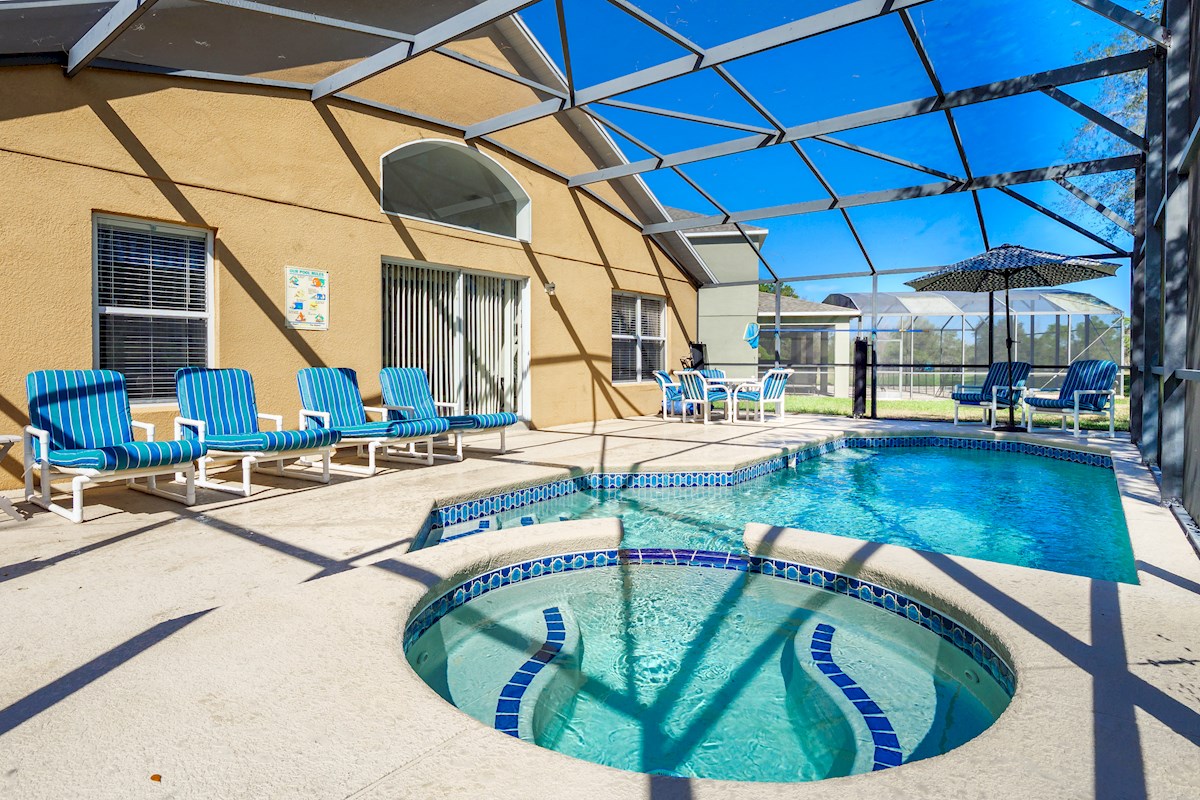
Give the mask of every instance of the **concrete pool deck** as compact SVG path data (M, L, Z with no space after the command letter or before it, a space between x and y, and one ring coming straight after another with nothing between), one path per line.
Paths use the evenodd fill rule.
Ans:
M0 797L234 797L393 798L581 796L652 798L879 796L1176 798L1196 794L1200 774L1200 563L1127 441L1092 438L1087 445L1112 452L1138 563L1140 585L1115 584L802 532L778 531L771 541L788 557L873 577L911 594L923 592L1010 652L1019 676L1014 705L986 734L947 755L881 773L810 784L735 784L655 778L579 762L500 735L443 703L415 678L400 652L399 638L410 610L434 587L467 570L554 548L591 548L619 534L616 522L583 522L488 534L410 554L406 552L433 504L591 471L731 469L848 431L992 436L975 426L794 416L780 423L701 426L643 418L513 434L509 454L425 467L403 465L373 478L336 477L329 487L259 475L260 492L248 500L200 489L192 509L117 488L88 492L87 523L77 526L38 510L27 522L0 522ZM1029 440L1078 447L1078 440L1038 431Z

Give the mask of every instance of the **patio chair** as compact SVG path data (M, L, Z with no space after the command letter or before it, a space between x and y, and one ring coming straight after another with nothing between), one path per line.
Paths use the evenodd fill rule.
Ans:
M252 494L250 475L257 465L274 463L278 475L284 476L284 462L295 459L316 459L321 465L320 476L299 472L286 473L288 477L329 483L329 463L341 434L332 429L283 430L283 416L258 412L252 376L247 370L186 367L176 371L175 377L180 416L175 418L175 438L198 440L207 447L207 454L198 460L199 472L196 483L203 487L248 497ZM241 485L209 480L208 468L241 463ZM260 430L260 420L273 421L275 430Z
M1061 414L1062 430L1066 429L1066 416L1072 414L1074 421L1073 436L1081 436L1079 422L1081 414L1109 416L1109 437L1115 437L1115 391L1114 387L1118 372L1118 364L1108 360L1080 360L1071 364L1057 395L1038 394L1031 392L1025 392L1024 401L1027 417L1027 430L1033 432L1033 412Z
M664 421L668 419L668 413L682 416L683 412L682 397L682 391L680 383L672 381L668 373L663 370L655 370L653 375L662 392L662 400L661 405L662 417Z
M405 421L387 419L387 408L365 406L362 401L356 374L349 368L304 368L297 375L302 407L299 413L301 429L325 428L337 431L341 437L338 445L354 445L360 457L365 449L369 465L365 468L343 464L339 465L342 470L370 476L377 472L377 460L416 462L432 465L434 460L433 443L435 437L449 431L449 422L441 418ZM426 454L420 457L415 447L423 441L426 445ZM368 421L367 412L380 415L379 421ZM407 445L407 453L395 449L402 445Z
M154 441L155 425L132 420L125 378L121 373L107 370L52 370L29 373L26 383L30 421L24 430L25 499L75 523L83 522L83 490L96 484L124 480L129 488L189 505L195 502L195 460L206 455L205 445L198 441ZM68 509L51 501L52 472L71 476L72 506ZM178 474L185 482L183 495L157 488L157 476ZM135 441L134 428L145 430L146 441ZM39 475L39 490L32 485L35 472ZM145 477L145 485L135 482Z
M769 404L774 406L777 419L782 420L785 415L785 391L787 383L793 373L791 369L773 368L766 372L761 381L743 383L736 388L732 422L737 423L740 402L750 402L757 407L759 423L765 423L765 406Z
M989 411L994 425L999 407L1007 408L1010 404L1015 406L1020 403L1031 368L1030 363L1019 361L1012 362L1012 376L1013 396L1009 397L1009 388L1008 361L994 363L990 366L982 384L977 386L972 385L956 384L950 395L954 402L953 424L958 426L960 406L981 407L982 423L986 425L989 421Z
M463 436L465 431L482 431L499 429L500 441L499 454L506 453L506 428L519 422L516 414L508 412L440 416L439 408L452 412L457 409L456 404L434 401L426 372L423 368L404 368L392 367L381 370L380 377L384 405L389 419L403 421L444 420L449 423L449 432L455 440L455 454L452 458L459 461L463 460Z
M704 368L697 371L705 378L709 380L723 381L727 377L726 370L714 368Z
M730 399L728 389L723 385L710 380L699 371L693 370L684 370L678 373L682 391L683 422L689 422L698 409L703 409L703 424L709 424L711 417L711 406L718 403L723 404L725 417L728 418L728 410Z

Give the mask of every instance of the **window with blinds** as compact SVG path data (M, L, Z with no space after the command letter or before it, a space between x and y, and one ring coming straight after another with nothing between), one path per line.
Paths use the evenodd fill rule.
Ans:
M652 371L664 369L665 360L665 327L664 323L665 303L663 299L636 295L614 293L612 297L612 378L614 383L643 381L652 380Z
M126 376L131 401L164 402L175 400L174 372L182 366L208 366L211 328L210 275L210 236L204 231L99 216L95 223L96 306L95 337L97 368L117 370Z

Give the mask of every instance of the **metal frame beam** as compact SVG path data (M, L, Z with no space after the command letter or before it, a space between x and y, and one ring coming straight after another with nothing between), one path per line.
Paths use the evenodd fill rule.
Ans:
M571 185L576 186L749 151L786 142L802 140L868 126L1029 93L1048 85L1064 85L1144 69L1152 61L1155 50L1148 49L960 90L947 92L943 99L935 96L852 113L788 128L784 136L774 141L768 136L751 137L667 154L660 160L645 160L583 174L572 179Z
M73 77L85 68L142 16L154 6L157 0L120 0L81 37L69 50L65 72L68 77Z
M1134 225L1109 208L1089 193L1064 178L1056 178L1055 182L1090 207L1130 234L1135 236L1136 232Z
M603 100L591 105L597 105L636 111L666 117L761 134L773 134L771 130L753 125L708 117L677 111L617 100Z
M1029 207L1060 224L1086 237L1099 244L1112 250L1113 254L1105 257L1119 256L1128 258L1132 254L1083 226L1067 218L1062 216L1031 199L1017 192L1006 186L999 186L997 190Z
M1161 47L1165 48L1169 46L1170 34L1166 28L1110 0L1072 0L1079 5L1085 7L1136 34Z
M857 0L846 5L814 15L661 64L581 89L576 94L576 106L592 103L741 58L789 44L925 3L931 0ZM495 133L505 129L546 117L567 109L569 104L556 100L536 104L468 126L467 139Z
M534 4L537 0L486 0L480 3L416 34L411 42L400 42L329 76L314 85L311 96L314 101L343 91L371 77L427 52L435 50L453 40L472 32Z
M944 182L844 196L837 200L823 200L807 201L731 213L726 217L703 217L648 225L642 231L647 234L660 233L671 230L684 230L729 222L750 221L811 213L927 197L946 195L1054 179L1137 168L1142 159L1140 155L1129 155L1034 169L980 176L966 182Z
M1070 95L1056 87L1046 87L1041 90L1048 96L1081 115L1097 126L1122 139L1144 153L1147 147L1145 138L1104 114Z
M828 144L893 164L948 180L961 182L966 180L965 178L885 153L829 136L814 136L812 140Z

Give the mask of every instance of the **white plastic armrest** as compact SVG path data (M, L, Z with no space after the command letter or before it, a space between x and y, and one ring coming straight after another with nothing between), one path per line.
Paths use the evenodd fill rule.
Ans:
M302 430L306 430L310 428L309 421L316 420L320 422L319 427L326 428L330 427L331 419L331 414L327 412L305 409L299 410L299 423Z
M737 385L733 391L734 395L744 390L756 390L761 392L763 389L763 383L755 381L750 381Z
M270 420L274 422L276 431L283 431L283 419L282 415L271 414L260 412L256 415L259 419Z
M143 429L146 433L146 441L155 441L155 425L150 423L140 422L135 420L131 420L131 427L136 428Z
M456 403L442 402L436 402L435 400L434 406L440 409L448 409L452 411L456 411L458 407Z
M23 445L27 453L32 453L32 443L35 438L38 443L38 448L36 457L30 459L33 461L39 461L45 458L49 448L49 439L50 435L48 431L30 425L24 427L25 441Z
M384 405L380 407L388 411L410 412L415 413L416 410L414 406L404 405Z
M364 412L371 413L375 413L386 419L388 411L388 407L382 406L363 406Z
M182 434L183 428L191 428L195 431L200 442L203 443L206 437L206 425L203 421L177 416L174 420L174 435L176 440L182 439Z

